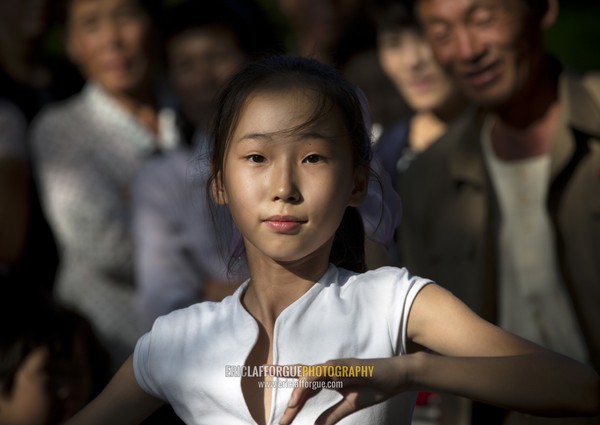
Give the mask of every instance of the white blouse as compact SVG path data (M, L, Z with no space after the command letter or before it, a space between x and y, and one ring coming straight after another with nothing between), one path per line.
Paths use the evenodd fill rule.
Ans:
M247 281L231 296L219 303L203 302L157 319L151 331L138 341L134 354L134 372L138 383L143 390L170 403L178 415L189 425L210 424L254 424L253 420L245 402L239 377L226 376L226 371L244 364L257 339L258 329L256 321L243 307L241 298L247 286ZM276 320L273 335L273 364L282 365L304 364L311 365L338 358L377 358L405 355L407 323L410 307L417 294L429 281L412 276L404 269L386 267L360 275L331 265L323 277L301 297L285 309ZM410 424L415 397L415 393L403 393L375 406L364 409L342 420L339 424ZM293 424L312 424L323 411L341 399L341 395L335 391L323 390L303 407ZM282 382L282 388L274 388L269 424L279 423L294 388L286 386L284 378L279 378Z

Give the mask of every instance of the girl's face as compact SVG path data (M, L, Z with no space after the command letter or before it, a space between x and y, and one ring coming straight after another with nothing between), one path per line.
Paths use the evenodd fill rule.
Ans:
M300 130L296 128L309 121L316 106L316 95L307 90L294 89L290 90L256 92L248 97L241 111L238 123L231 136L224 160L223 175L217 181L215 188L218 202L229 206L233 219L244 237L247 257L250 261L257 256L283 263L302 261L314 255L328 258L332 240L347 206L358 206L366 192L368 174L366 170L354 166L350 141L340 113L336 108Z
M147 46L150 27L149 19L136 0L73 0L70 5L67 29L67 49L71 58L80 68L85 77L100 84L107 92L118 95L138 89L148 76L150 67Z
M432 51L424 37L412 30L400 30L398 31L387 31L380 34L378 38L378 48L380 62L384 71L394 83L410 107L417 112L425 112L435 110L443 106L457 95L458 91L456 86L442 70L435 60Z

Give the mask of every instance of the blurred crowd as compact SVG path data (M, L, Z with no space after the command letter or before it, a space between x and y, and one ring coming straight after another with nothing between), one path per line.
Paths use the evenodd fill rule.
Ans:
M403 266L446 287L486 319L514 333L600 369L600 73L576 73L546 51L543 34L559 17L558 0L209 0L25 0L0 4L0 425L59 425L98 393L157 317L198 302L220 300L233 292L246 276L237 247L240 241L230 217L212 206L207 182L210 165L210 130L215 97L230 77L254 59L281 54L309 56L337 67L364 97L373 139L375 188L362 209L368 267ZM599 419L554 422L438 394L421 393L414 419L433 424L495 424L598 423ZM145 423L180 424L167 406Z

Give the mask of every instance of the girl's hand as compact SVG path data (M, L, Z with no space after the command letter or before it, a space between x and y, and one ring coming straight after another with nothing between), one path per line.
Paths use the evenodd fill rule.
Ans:
M350 414L362 409L379 403L403 391L410 390L412 385L410 371L411 355L407 355L400 357L373 359L343 359L331 360L318 366L348 367L354 370L366 366L368 372L357 377L350 377L347 373L340 376L298 376L297 378L306 383L319 381L320 385L299 385L294 389L287 408L280 422L281 425L291 424L293 420L309 398L313 397L325 387L327 382L339 383L342 388L334 390L342 394L343 399L322 413L316 421L317 425L329 425L334 424Z

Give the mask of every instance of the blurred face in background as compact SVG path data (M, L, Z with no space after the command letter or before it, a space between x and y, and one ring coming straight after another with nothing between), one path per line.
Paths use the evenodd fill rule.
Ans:
M229 28L218 26L208 26L203 28L191 29L175 36L168 42L167 49L169 75L172 87L180 103L182 111L188 120L196 126L204 127L211 116L216 95L221 88L247 61L247 57L238 45L235 35Z
M9 72L14 71L8 62L22 61L24 65L28 65L31 57L39 47L40 40L46 27L46 19L48 0L29 0L9 1L5 0L0 2L0 65L3 65Z
M136 0L72 0L69 5L67 25L67 49L71 58L78 66L86 78L99 84L107 91L114 95L133 93L147 82L151 69L149 50L150 19Z
M378 51L380 63L384 71L393 82L408 105L415 111L434 111L443 106L454 97L458 95L454 82L447 76L436 62L431 49L424 37L415 29L405 29L403 30L381 32L378 37Z
M348 24L356 14L363 1L361 0L279 0L279 7L283 14L289 19L290 23L294 30L300 37L307 38L324 45L329 48L335 45L340 39Z
M533 22L525 0L418 0L417 5L418 14L436 56L444 69L454 77L465 94L472 100L481 105L492 107L500 105L507 101L527 84L532 75L533 63L543 55L540 22Z

